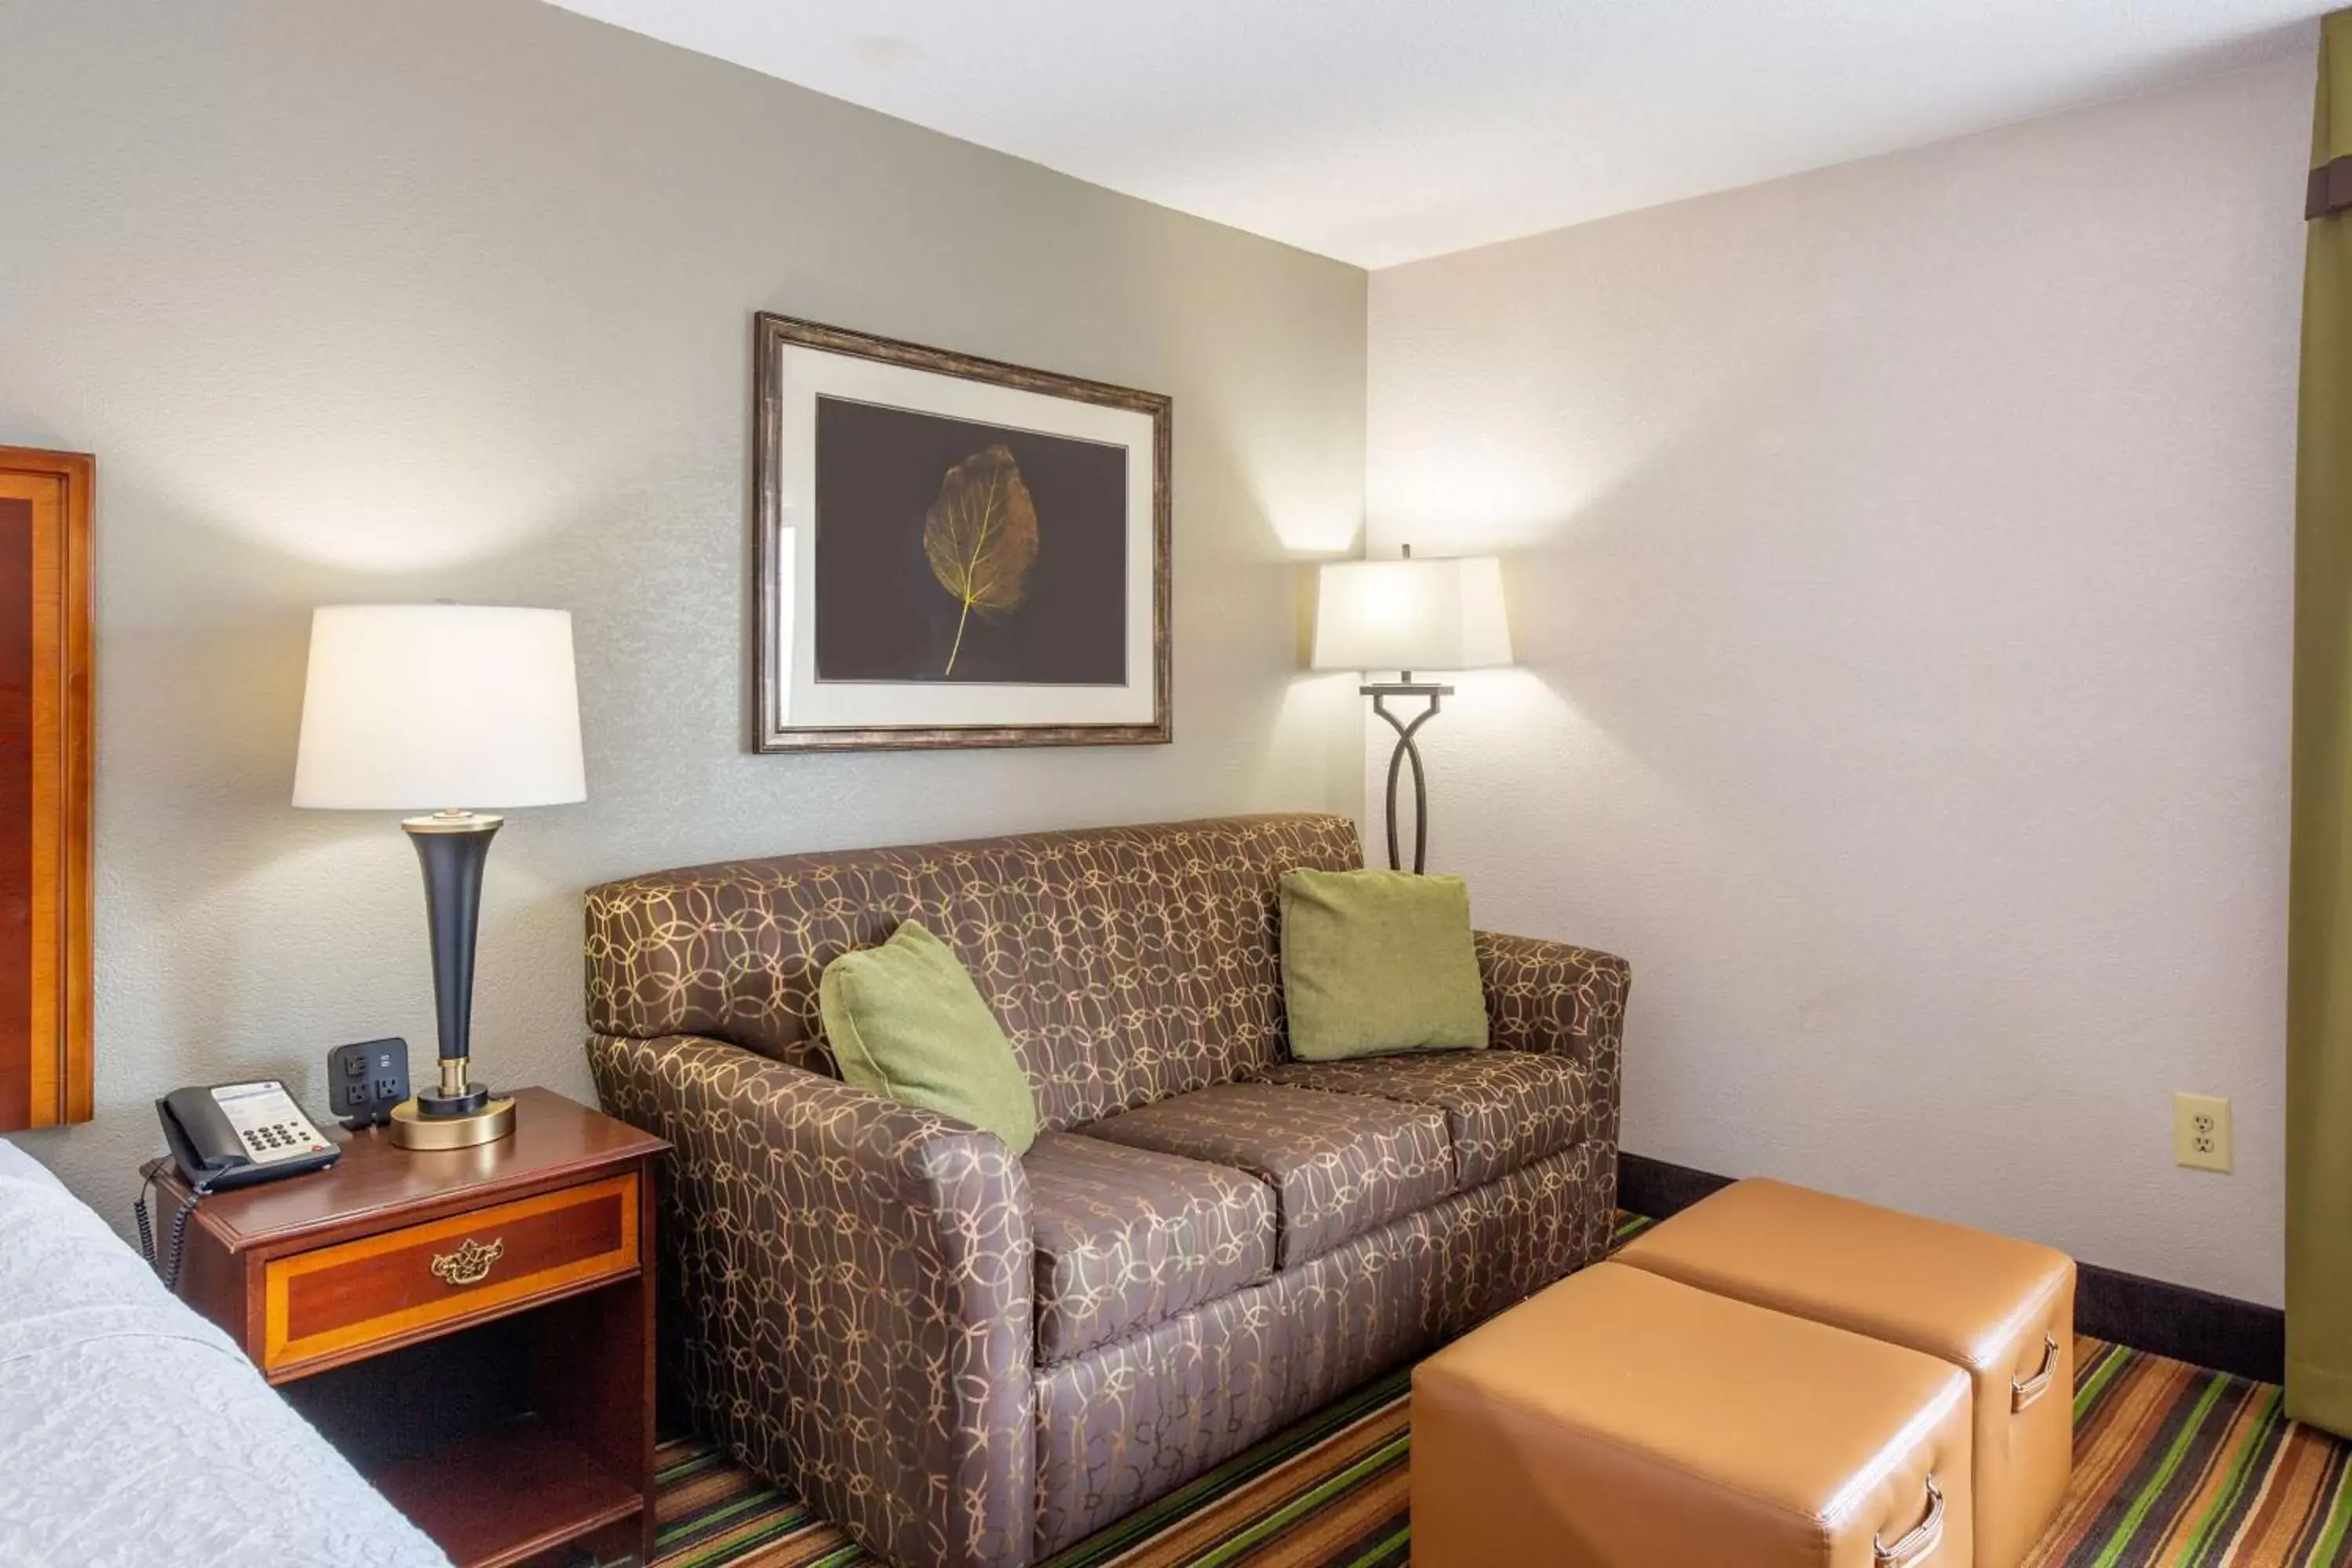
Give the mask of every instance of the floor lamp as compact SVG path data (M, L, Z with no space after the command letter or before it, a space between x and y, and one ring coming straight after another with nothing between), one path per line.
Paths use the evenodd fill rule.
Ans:
M1414 874L1425 871L1428 832L1426 781L1415 735L1454 691L1453 686L1415 679L1415 671L1450 671L1509 664L1511 652L1497 558L1414 559L1407 544L1401 559L1329 563L1319 567L1312 668L1398 673L1396 681L1365 680L1359 692L1372 699L1372 711L1393 729L1398 738L1387 772L1385 824L1390 868L1402 868L1397 822L1401 771L1410 763L1414 789ZM1418 699L1426 706L1408 720L1389 706L1390 701Z

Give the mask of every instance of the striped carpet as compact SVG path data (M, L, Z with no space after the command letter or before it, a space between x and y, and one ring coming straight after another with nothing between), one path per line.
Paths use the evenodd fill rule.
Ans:
M2076 1475L2057 1520L2025 1568L2300 1568L2352 1563L2351 1447L2284 1418L2278 1388L2085 1338L2078 1341L2074 1406ZM1409 1372L1398 1372L1358 1392L1101 1534L1056 1556L1044 1568L1400 1568L1408 1559ZM661 1446L658 1568L850 1568L876 1562L792 1497L730 1462L709 1444L682 1438ZM1628 1220L1620 1239L1648 1223Z

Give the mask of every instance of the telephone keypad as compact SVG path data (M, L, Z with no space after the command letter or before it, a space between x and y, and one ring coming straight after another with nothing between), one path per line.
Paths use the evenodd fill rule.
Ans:
M275 1080L247 1085L224 1086L212 1091L250 1156L258 1163L322 1152L330 1147Z
M290 1123L271 1124L243 1131L241 1136L251 1152L258 1159L278 1154L310 1152L323 1145L314 1133Z

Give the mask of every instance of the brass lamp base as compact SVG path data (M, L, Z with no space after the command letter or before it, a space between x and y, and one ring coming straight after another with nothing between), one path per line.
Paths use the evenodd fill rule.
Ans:
M515 1123L515 1100L510 1097L492 1098L479 1110L453 1116L427 1117L421 1112L415 1098L401 1102L391 1111L390 1140L396 1146L415 1150L453 1150L478 1146L510 1136Z

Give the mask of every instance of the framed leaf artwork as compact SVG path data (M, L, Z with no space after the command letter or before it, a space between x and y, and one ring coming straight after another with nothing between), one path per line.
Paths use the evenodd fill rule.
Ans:
M1171 401L1168 397L763 313L755 318L756 745L760 751L1164 743L1171 740Z

